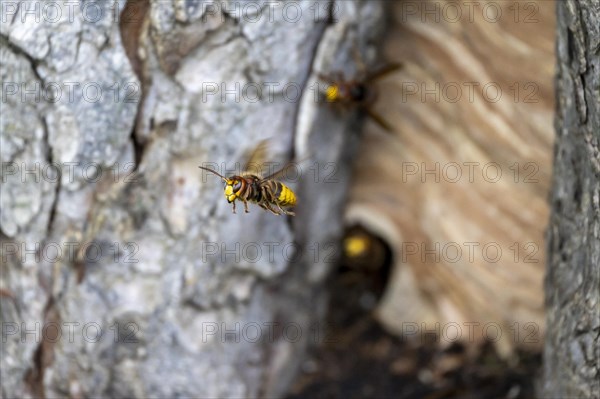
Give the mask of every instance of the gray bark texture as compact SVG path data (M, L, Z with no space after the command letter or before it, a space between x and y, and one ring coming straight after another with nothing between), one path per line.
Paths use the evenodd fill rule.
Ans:
M597 0L583 1L558 1L558 33L557 54L558 62L556 136L553 185L551 196L552 213L548 233L548 267L546 279L547 332L545 350L543 384L541 398L600 398L600 371L598 362L600 357L600 109L600 6Z
M1 201L2 283L2 397L236 397L279 396L284 393L309 345L318 342L326 295L322 287L341 234L343 206L349 182L350 165L358 140L359 121L353 112L338 112L315 101L316 72L356 74L353 52L357 48L368 65L374 61L376 43L381 34L384 2L311 0L288 2L253 2L253 9L235 1L98 1L54 3L54 10L39 2L3 1L1 30L2 92L1 146L2 176ZM301 178L291 183L299 199L295 217L275 216L253 205L247 215L239 204L235 216L223 196L222 184L215 176L200 172L199 165L210 162L231 170L262 139L270 139L272 161L309 160ZM265 89L257 102L242 91L251 84ZM98 100L94 88L103 94Z

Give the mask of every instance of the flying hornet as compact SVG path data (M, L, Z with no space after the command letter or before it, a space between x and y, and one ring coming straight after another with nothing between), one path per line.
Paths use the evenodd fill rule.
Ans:
M248 202L254 203L276 215L284 214L294 216L295 213L287 208L295 206L296 202L296 195L289 187L275 179L286 171L289 164L283 168L265 177L258 171L255 173L249 169L251 165L259 165L264 163L264 153L266 152L267 142L266 140L259 143L246 163L241 174L228 177L223 176L214 170L200 165L199 168L215 174L225 182L224 194L228 202L232 204L232 213L236 214L236 200L243 202L245 213L249 213L248 206Z
M338 104L343 107L356 107L363 110L379 125L384 129L388 131L393 131L393 128L380 116L371 109L377 98L377 91L373 84L377 80L401 68L403 64L393 63L388 65L372 73L367 73L364 65L358 56L356 56L359 71L357 77L353 79L347 79L342 73L338 72L334 73L330 76L318 74L319 79L328 84L328 86L323 94L325 101L329 103Z

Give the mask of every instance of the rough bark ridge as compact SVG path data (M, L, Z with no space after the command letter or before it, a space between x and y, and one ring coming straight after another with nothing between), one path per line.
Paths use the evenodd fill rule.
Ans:
M557 48L558 62L556 136L553 188L551 198L552 213L548 234L548 267L546 279L547 333L542 397L567 397L600 398L600 373L598 362L600 355L600 183L600 29L600 7L597 1L558 1L558 39Z
M2 8L8 22L1 25L2 81L15 83L17 89L3 85L2 122L2 289L14 297L2 296L2 392L4 397L183 397L251 397L282 394L310 340L319 339L310 328L318 321L325 298L320 288L341 231L343 205L348 185L350 160L358 138L356 120L315 103L315 72L353 74L352 50L358 48L370 62L382 19L382 2L310 0L288 3L260 2L261 7L243 8L245 2L139 2L140 8L125 8L126 3L99 0L76 5L57 2L62 18L21 17L21 9L42 12L41 2L18 2L14 8ZM282 162L291 155L311 159L296 187L300 203L292 223L256 208L233 216L215 176L201 174L197 166L210 161L230 171L260 139L272 139L272 160ZM18 88L56 83L63 89L68 82L98 84L105 96L96 103L81 93L56 100L29 95L23 101ZM23 167L43 169L54 162L64 171L58 179L23 177ZM268 333L271 323L300 327L300 338L294 334ZM57 259L42 254L52 245L64 251ZM63 330L60 339L42 328L52 323ZM259 99L244 89L247 83L263 89ZM89 179L91 163L103 172L98 180ZM337 166L334 185L325 162ZM37 257L20 250L38 244ZM101 251L86 257L85 243ZM64 249L76 242L74 257ZM39 331L22 336L22 329ZM256 326L263 328L256 342ZM251 252L258 246L263 255Z

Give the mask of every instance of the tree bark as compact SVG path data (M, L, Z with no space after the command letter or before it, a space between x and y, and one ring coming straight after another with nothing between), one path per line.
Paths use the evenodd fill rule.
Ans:
M384 2L311 0L288 3L257 2L261 7L244 8L244 2L174 2L100 2L55 3L61 15L44 14L42 3L3 2L1 41L3 84L2 114L2 392L4 397L249 397L282 395L291 380L308 345L319 340L319 327L325 298L322 285L341 234L342 212L359 125L352 113L337 113L315 102L316 73L344 72L350 76L356 72L352 54L356 47L370 63L380 31ZM200 173L199 165L209 162L232 169L261 139L270 139L272 161L309 158L311 168L300 166L305 176L294 184L300 202L291 223L251 205L250 213L233 215L216 177ZM266 90L258 101L250 101L243 88L252 83ZM81 87L99 87L104 96L96 102ZM43 174L55 164L63 173L54 180ZM41 88L42 96L23 95L24 86ZM47 95L53 86L64 90L60 99ZM47 255L49 247L61 249L61 256ZM337 168L334 185L328 165ZM64 89L75 81L73 97Z
M600 354L600 114L600 29L598 23L600 19L600 8L597 1L558 1L557 6L558 13L557 54L558 59L556 133L554 157L554 179L551 197L552 214L548 232L548 267L546 279L547 335L544 354L544 370L541 397L567 397L600 398L600 372L598 361Z

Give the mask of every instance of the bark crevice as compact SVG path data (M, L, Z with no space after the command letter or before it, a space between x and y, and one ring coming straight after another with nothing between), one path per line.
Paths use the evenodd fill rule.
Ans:
M595 45L600 41L600 30L597 25L600 15L600 9L591 1L569 2L557 2L557 48L558 58L556 132L554 175L551 197L552 211L548 233L548 263L546 281L547 334L544 353L544 372L540 396L567 397L600 397L600 372L598 364L600 322L598 315L600 276L600 216L599 212L600 175L598 171L597 144L600 139L600 90L599 61Z

